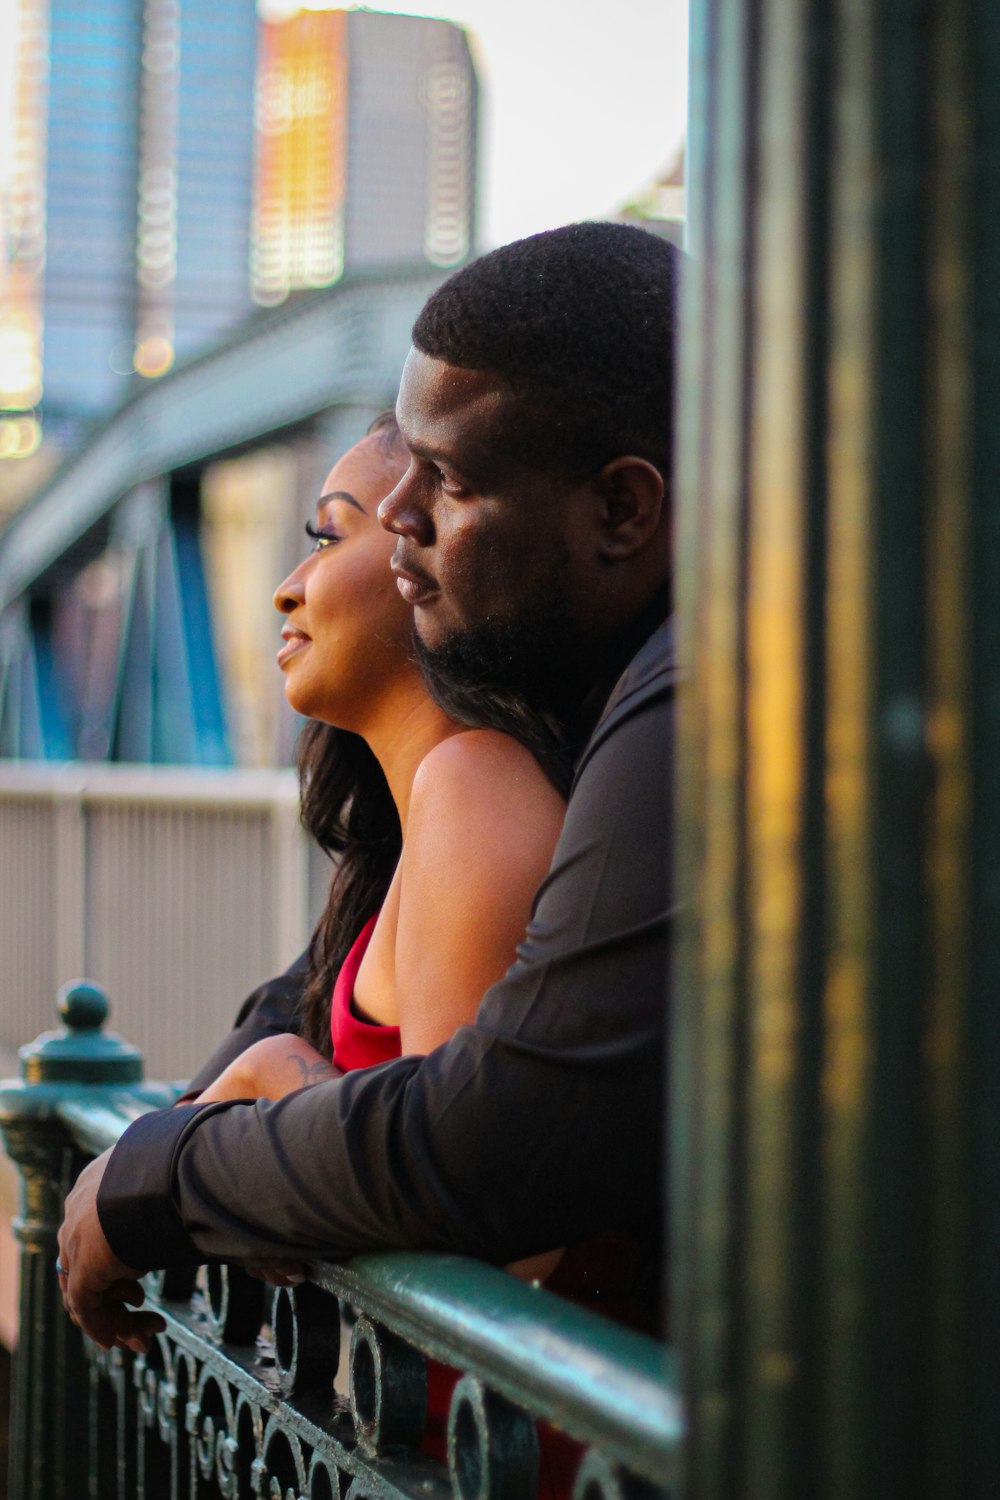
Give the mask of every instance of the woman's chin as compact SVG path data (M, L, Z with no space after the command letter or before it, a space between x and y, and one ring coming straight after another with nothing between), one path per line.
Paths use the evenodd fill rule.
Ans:
M303 718L316 720L336 728L345 727L335 705L331 704L329 698L309 692L302 686L286 679L285 686L286 701L294 712Z
M285 697L288 704L295 713L306 718L313 718L322 717L321 713L315 712L317 707L314 696L286 676L284 687Z

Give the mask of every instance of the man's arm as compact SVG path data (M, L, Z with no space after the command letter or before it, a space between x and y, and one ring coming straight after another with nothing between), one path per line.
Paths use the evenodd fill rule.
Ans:
M485 999L476 1022L426 1058L409 1057L272 1102L189 1106L144 1117L129 1128L110 1158L98 1199L100 1220L114 1254L123 1263L144 1268L214 1257L233 1259L296 1252L339 1256L377 1247L449 1248L501 1262L607 1231L644 1232L658 1224L662 1171L662 1086L668 927L670 705L666 684L634 704L591 750L574 793L559 846L516 963Z
M608 1230L635 1230L655 1222L661 1159L664 1005L667 966L670 702L666 689L650 694L595 744L582 771L550 873L541 888L531 925L513 968L486 996L476 1022L426 1058L406 1058L272 1102L195 1106L144 1117L129 1128L111 1157L98 1200L103 1230L122 1262L139 1265L300 1252L341 1255L381 1246L451 1248L502 1262Z

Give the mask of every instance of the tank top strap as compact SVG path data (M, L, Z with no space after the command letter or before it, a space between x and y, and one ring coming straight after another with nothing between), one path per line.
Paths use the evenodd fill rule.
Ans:
M331 1012L331 1031L335 1064L345 1072L367 1067L391 1060L401 1055L399 1027L378 1024L364 1020L355 1015L352 1005L356 979L378 918L377 912L365 923L344 960L335 982Z

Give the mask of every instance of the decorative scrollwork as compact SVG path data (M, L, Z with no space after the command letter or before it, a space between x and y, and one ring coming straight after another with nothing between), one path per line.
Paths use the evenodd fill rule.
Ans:
M195 1438L196 1455L203 1479L211 1478L214 1467L216 1430L214 1418L210 1416L205 1416L196 1430Z
M238 1451L238 1442L226 1432L219 1432L216 1437L215 1467L216 1479L220 1492L228 1500L234 1500L238 1493L238 1483L235 1464Z
M175 1429L177 1405L177 1387L171 1380L164 1380L159 1386L157 1393L157 1417L160 1436L163 1441L168 1441L171 1433Z
M666 1500L666 1491L636 1476L629 1474L619 1466L613 1464L596 1449L590 1449L586 1454L577 1473L572 1493L572 1500Z
M281 1395L273 1374L262 1383L245 1345L235 1361L204 1340L198 1318L158 1336L146 1357L103 1351L88 1343L88 1356L104 1412L94 1430L130 1432L144 1495L252 1500L380 1500L425 1492L440 1499L447 1487L454 1500L528 1500L538 1490L539 1454L535 1417L468 1374L457 1382L448 1413L448 1474L436 1460L418 1452L426 1419L426 1361L416 1348L365 1314L356 1322L351 1352L351 1407L356 1445L349 1440L347 1420L329 1399L337 1346L338 1313L336 1299L316 1286L305 1295L283 1291L275 1298L275 1342L280 1348ZM666 1500L666 1491L635 1475L593 1447L586 1452L572 1490L573 1500ZM284 1406L286 1377L296 1389L307 1424ZM110 1480L117 1451L113 1445L100 1458L99 1471Z
M393 1447L417 1447L423 1437L427 1407L427 1383L426 1360L422 1354L399 1337L363 1315L358 1320L353 1331L350 1358L350 1403L359 1448L367 1455L379 1454Z
M267 1495L269 1500L297 1500L306 1493L306 1472L301 1446L296 1436L290 1433L278 1422L271 1421L268 1426L264 1436L263 1467L262 1472L268 1483Z
M341 1328L338 1300L319 1288L306 1283L297 1287L278 1288L274 1300L272 1318L276 1363L281 1390L287 1395L305 1388L325 1388L332 1391L339 1364Z
M107 1373L112 1389L117 1397L121 1395L125 1386L125 1363L123 1354L120 1348L115 1347L108 1351L107 1362Z
M264 1319L265 1299L264 1284L235 1265L213 1264L199 1267L192 1306L204 1320L206 1335L211 1342L218 1344L225 1342L237 1345L251 1345L259 1333Z
M522 1500L537 1493L539 1454L535 1421L529 1414L497 1394L489 1391L475 1378L465 1375L458 1383L452 1396L448 1421L448 1461L454 1496L459 1500Z
M337 1467L329 1462L318 1453L314 1453L311 1461L308 1475L307 1492L310 1500L341 1500L342 1492L340 1477Z
M137 1393L136 1405L139 1421L147 1428L152 1428L157 1415L159 1382L157 1371L149 1366L146 1357L141 1356L135 1360L133 1368L133 1379Z
M171 1300L176 1301L187 1301L195 1290L197 1267L181 1266L148 1272L143 1279L148 1295L155 1301Z
M237 1495L235 1461L238 1445L233 1436L236 1426L230 1388L217 1374L206 1369L202 1371L196 1402L189 1403L188 1418L198 1470L205 1481L213 1480L226 1500ZM193 1424L191 1410L192 1403L195 1407Z

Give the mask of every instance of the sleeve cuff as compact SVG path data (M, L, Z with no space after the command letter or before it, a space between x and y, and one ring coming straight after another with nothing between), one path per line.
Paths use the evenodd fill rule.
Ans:
M98 1191L97 1210L103 1232L116 1256L127 1265L141 1271L202 1263L206 1258L186 1231L174 1200L173 1182L175 1158L196 1118L205 1108L192 1104L147 1113L131 1124L114 1147Z

